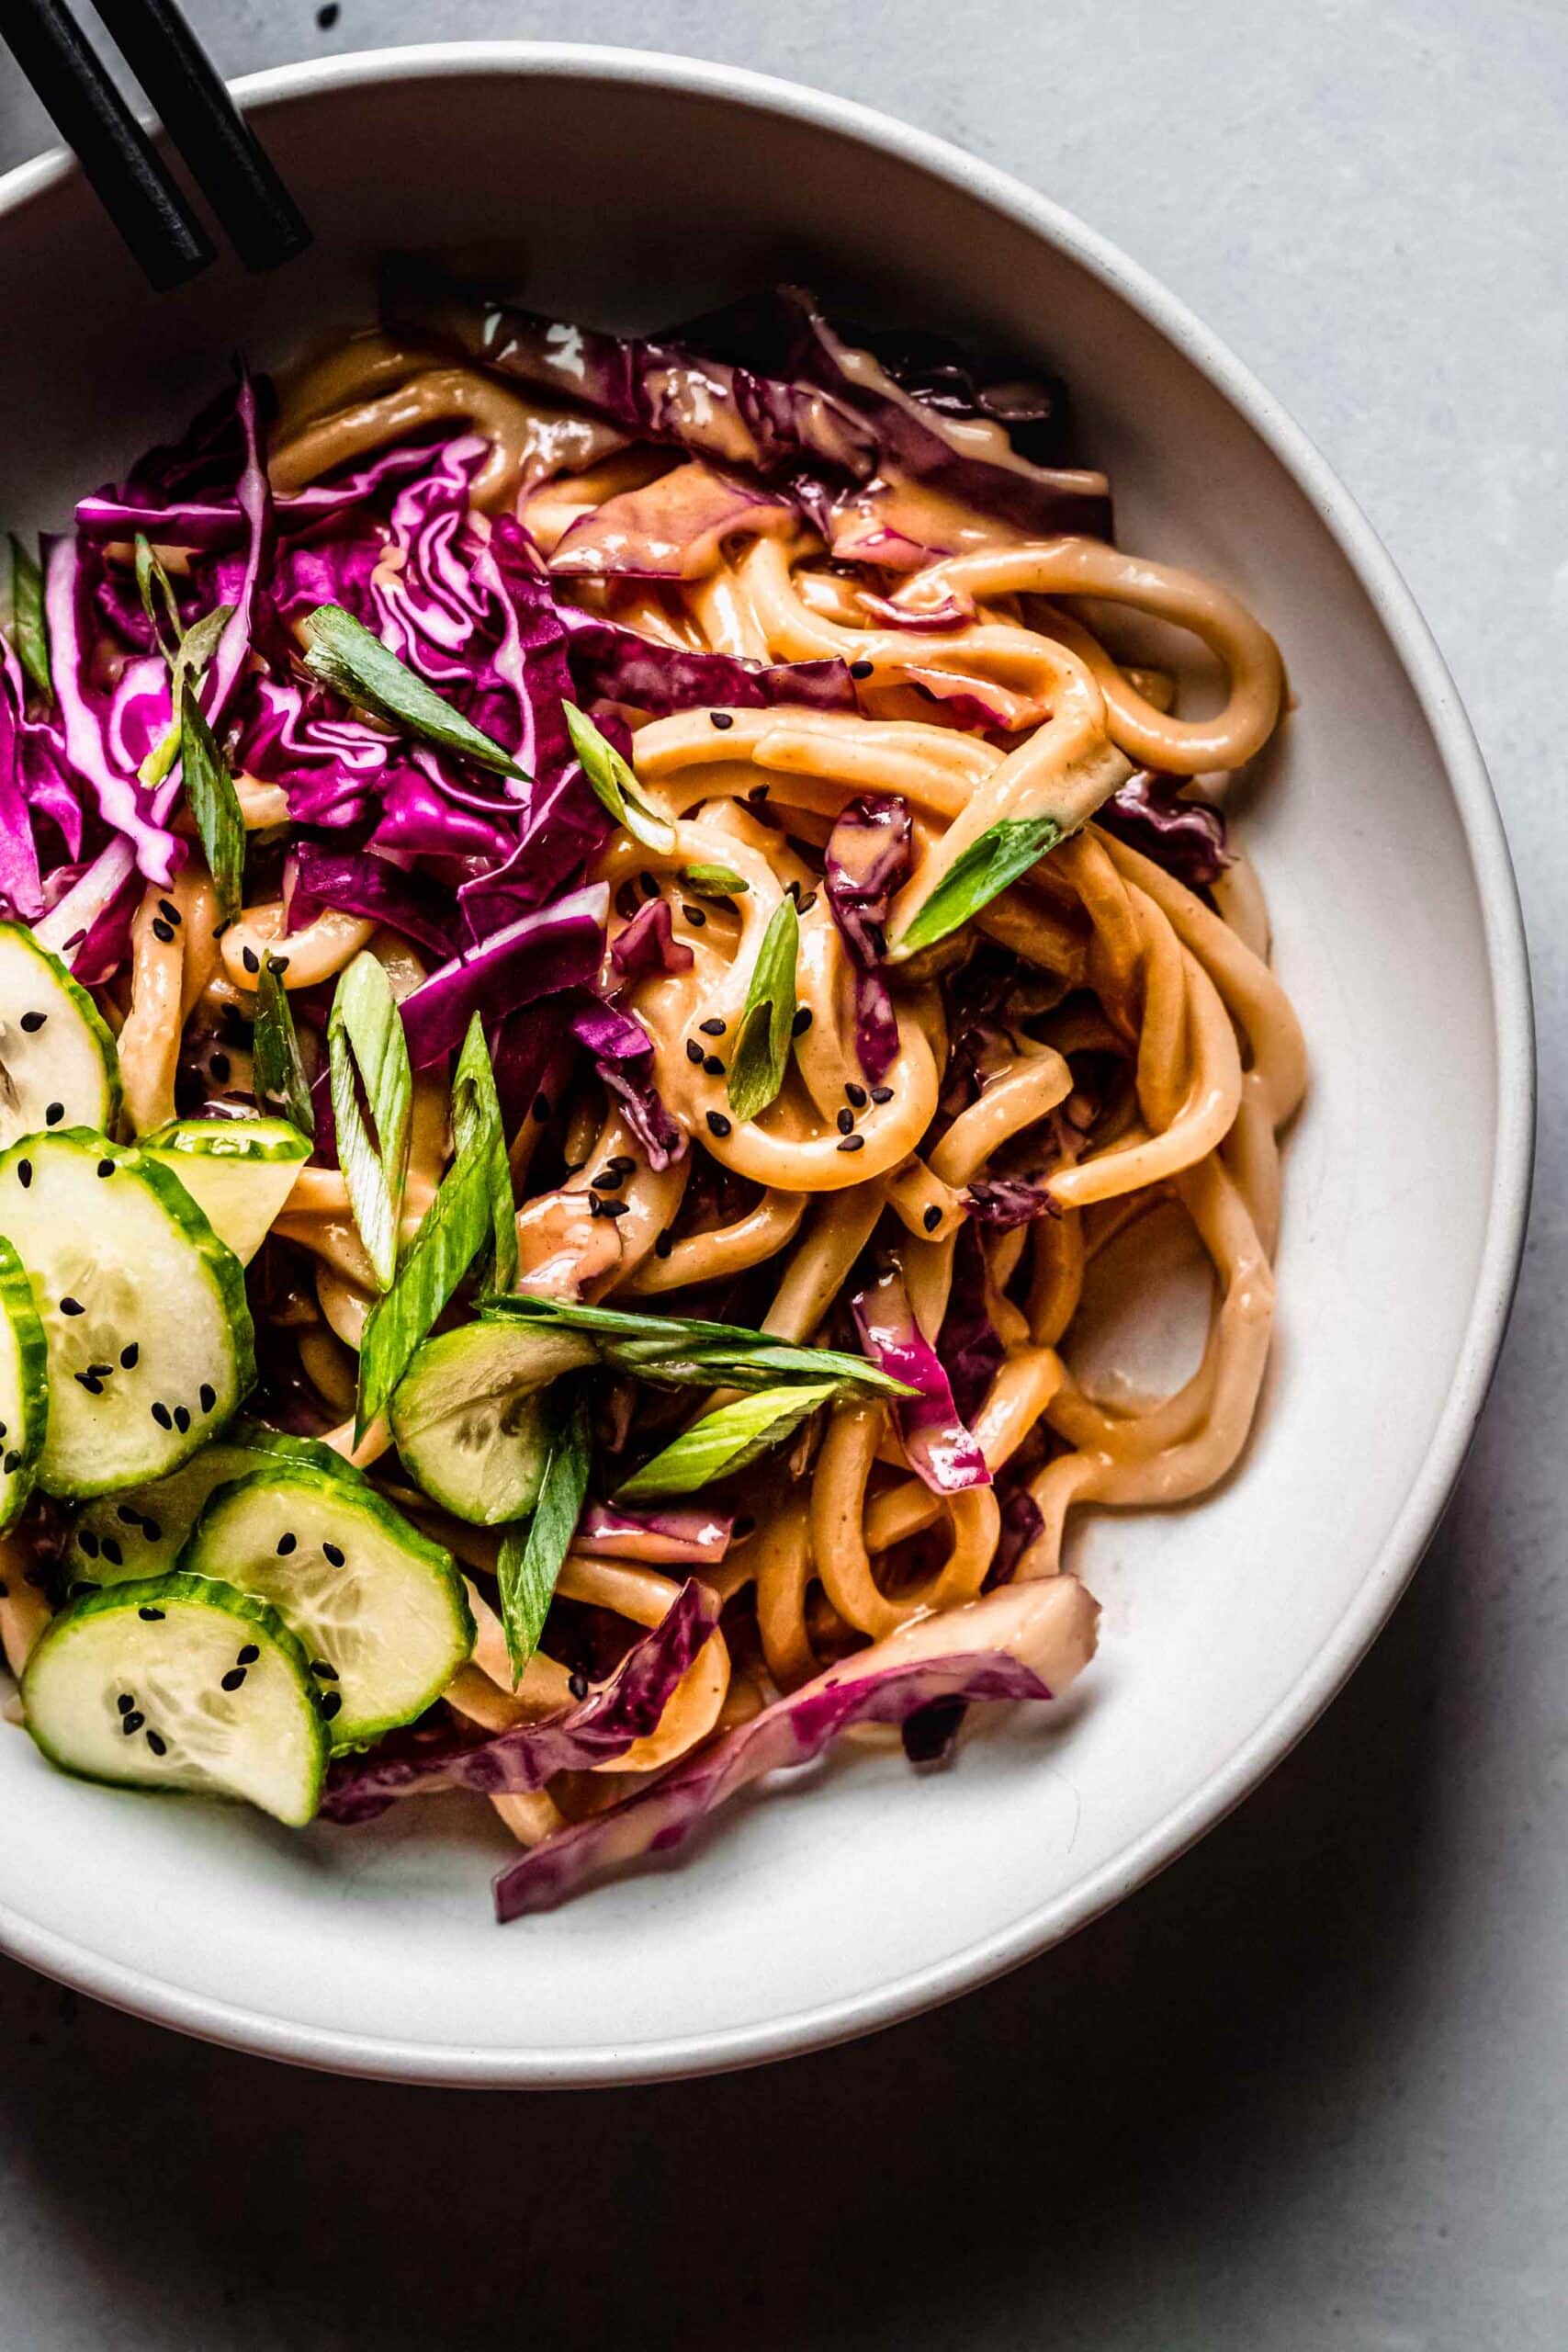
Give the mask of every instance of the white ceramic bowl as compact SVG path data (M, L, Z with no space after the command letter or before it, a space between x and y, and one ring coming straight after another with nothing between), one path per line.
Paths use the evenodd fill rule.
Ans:
M998 345L1055 359L1073 383L1085 446L1112 474L1124 544L1212 570L1249 600L1280 639L1300 705L1246 825L1275 910L1278 963L1305 1020L1315 1080L1288 1156L1280 1343L1255 1443L1225 1490L1187 1512L1093 1519L1075 1554L1106 1607L1100 1661L1056 1732L1021 1719L969 1743L954 1773L916 1783L899 1758L863 1751L732 1813L675 1871L642 1874L504 1932L491 1925L486 1882L503 1843L482 1814L423 1805L377 1830L290 1835L242 1812L136 1799L54 1775L20 1735L0 1734L0 1940L17 1955L105 1999L206 2036L323 2066L445 2082L589 2085L739 2064L859 2033L970 1987L1069 1933L1167 1863L1256 1784L1329 1700L1379 1628L1429 1536L1463 1457L1502 1336L1526 1216L1533 1070L1526 961L1507 854L1481 761L1442 663L1387 558L1329 471L1273 402L1185 311L1117 253L1036 195L948 147L854 107L727 69L628 53L506 45L394 51L262 74L241 87L319 235L307 261L262 282L225 269L160 302L143 293L73 170L47 158L0 181L0 288L7 318L0 514L45 524L191 409L240 344L260 363L369 308L369 266L387 246L488 246L523 263L539 306L631 324L675 318L784 261L919 322L983 328Z

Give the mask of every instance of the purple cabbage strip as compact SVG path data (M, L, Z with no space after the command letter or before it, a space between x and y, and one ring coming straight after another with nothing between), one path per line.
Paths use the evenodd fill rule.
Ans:
M80 535L96 544L130 541L141 531L155 545L179 547L208 555L230 551L245 544L249 525L238 499L231 493L206 498L134 497L110 488L90 495L77 503L74 520ZM333 524L389 482L428 464L430 452L425 445L401 443L382 453L362 469L274 497L274 514L279 537L288 538Z
M135 853L128 838L118 833L73 883L34 929L39 943L72 964L109 911L117 906L137 871Z
M622 492L570 523L550 556L549 570L553 578L637 578L677 582L700 577L712 569L724 540L741 534L755 536L796 527L794 503L741 478L695 460L679 466L641 488Z
M898 1430L910 1467L934 1493L948 1494L992 1482L979 1444L959 1416L946 1370L914 1318L901 1272L894 1269L852 1301L852 1310L867 1356L885 1372L919 1391L919 1396L894 1405Z
M329 908L388 925L444 960L451 957L458 948L457 923L450 895L427 876L401 867L367 852L329 852L306 843L296 854L293 891L289 901L288 933L301 930L322 908Z
M659 1172L684 1158L688 1148L689 1137L665 1108L653 1080L653 1042L636 1017L597 1000L573 1015L571 1026L580 1042L593 1055L600 1079L619 1102L627 1125L646 1152L650 1168Z
M992 1323L987 1298L987 1267L977 1234L966 1224L956 1236L949 1300L937 1343L937 1353L947 1373L956 1409L965 1424L970 1423L988 1394L993 1380L1006 1360L1005 1348Z
M503 863L464 882L457 895L469 938L479 943L499 928L535 910L566 888L581 869L598 856L613 831L613 821L587 782L579 764L573 762L547 782L536 776L527 788L527 804L518 811L522 827Z
M1140 770L1097 812L1096 822L1194 889L1212 886L1233 862L1224 813L1215 806L1183 796L1184 778Z
M130 842L138 865L148 879L165 888L173 879L184 852L162 821L145 813L143 795L132 775L117 771L110 759L98 714L89 700L85 681L90 662L83 626L91 600L91 583L73 540L62 536L47 545L44 568L44 594L53 677L67 760L89 786L103 821Z
M513 830L499 811L491 817L454 804L424 771L409 767L394 775L381 797L380 813L371 838L376 844L397 853L503 862L513 854L516 842Z
M569 662L582 700L601 698L661 715L692 708L757 708L795 704L819 710L853 712L857 706L854 685L846 663L837 658L763 666L728 655L693 650L651 639L628 628L563 605L558 614L567 631Z
M400 1010L413 1067L425 1068L461 1043L475 1011L494 1023L521 1006L572 989L593 989L603 956L609 887L602 883L581 888L547 908L521 917L444 965L402 1001Z
M645 901L613 940L610 949L611 963L622 981L632 982L653 974L677 974L692 968L694 962L694 950L674 939L671 910L668 902L662 897Z
M636 1560L651 1565L716 1566L723 1561L730 1543L734 1523L731 1516L699 1506L666 1506L637 1512L592 1501L586 1506L572 1540L572 1549L588 1555Z
M891 995L879 968L886 948L886 925L893 896L908 876L912 857L911 822L907 804L897 795L867 795L850 803L834 825L825 850L824 884L829 902L855 972L856 1046L862 1068L873 1083L880 1082L897 1057L899 1036Z
M608 419L637 437L675 444L727 464L748 463L769 480L825 469L836 480L867 481L876 468L875 436L848 405L818 390L761 377L749 368L701 358L674 342L616 335L541 317L484 297L472 297L422 262L400 258L383 269L381 314L388 326L436 341L495 373L541 389Z
M1042 1182L1020 1177L998 1177L973 1182L966 1189L965 1204L969 1217L995 1231L1006 1231L1046 1215L1059 1216L1063 1213Z
M333 1768L321 1809L321 1817L346 1825L368 1820L399 1798L459 1788L488 1795L537 1792L560 1771L588 1770L623 1756L635 1742L656 1730L674 1690L716 1626L721 1603L694 1577L683 1585L660 1623L635 1645L608 1680L575 1706L542 1721L519 1725L479 1742L449 1728L393 1738L364 1757L342 1759Z
M901 1724L917 1713L942 1701L1043 1702L1054 1694L1031 1667L1001 1649L969 1655L919 1657L855 1674L855 1660L773 1704L609 1811L557 1833L505 1868L495 1880L496 1913L502 1922L555 1906L608 1869L649 1856L671 1854L716 1807L770 1772L809 1763L853 1724Z
M232 601L233 610L225 627L202 688L202 708L210 727L218 733L250 654L258 587L271 560L274 535L272 499L260 426L255 386L242 369L234 405L243 440L244 460L235 489L235 500L246 527L243 569L231 598L220 594L216 602ZM172 777L159 799L172 807L175 788Z

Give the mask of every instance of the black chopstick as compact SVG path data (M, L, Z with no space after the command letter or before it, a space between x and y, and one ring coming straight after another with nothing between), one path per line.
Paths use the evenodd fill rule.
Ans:
M58 130L75 153L90 185L154 288L165 291L192 277L215 258L214 248L180 191L167 175L144 132L88 46L62 0L5 0L4 38Z
M65 0L0 0L0 31L141 268L159 291L179 285L212 261L216 251L181 191L84 37ZM310 231L268 158L240 114L175 0L96 0L99 14L240 257L252 271L269 268L298 254L310 241Z
M225 85L186 23L176 0L95 0L100 16L243 263L252 270L268 269L298 254L310 243L310 232L272 164L232 103Z

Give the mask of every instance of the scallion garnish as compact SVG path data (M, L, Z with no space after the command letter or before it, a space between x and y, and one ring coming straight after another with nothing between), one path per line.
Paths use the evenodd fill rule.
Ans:
M783 898L767 927L750 978L728 1079L728 1100L736 1116L743 1121L754 1118L778 1097L786 1076L796 1006L796 968L799 931L797 908L793 897Z
M313 676L346 700L369 712L395 729L505 777L526 780L526 773L502 746L461 714L346 610L333 604L316 607L302 623L307 644L304 662Z
M315 1133L314 1106L288 996L270 953L264 955L255 987L256 1006L253 1039L253 1079L257 1103L265 1111L286 1117L313 1141Z
M518 1261L514 1201L505 1136L492 1064L479 1015L474 1014L453 1077L452 1120L456 1155L480 1157L485 1169L492 1231L492 1281L497 1290L507 1292L516 1281Z
M187 674L176 681L179 752L184 790L197 827L222 920L232 921L241 913L246 844L244 822L234 785L198 703L196 687Z
M12 566L12 637L17 655L28 679L43 697L53 697L41 572L38 561L13 533L9 539Z
M514 1688L537 1645L556 1585L581 1511L591 1464L591 1443L586 1403L577 1384L560 1382L547 1396L545 1408L551 1423L549 1447L538 1499L529 1521L510 1526L502 1536L497 1565L499 1598Z
M698 893L721 897L737 897L746 895L750 889L747 881L731 868L722 865L699 863L686 866L682 873L682 881Z
M632 768L592 720L569 700L563 700L562 708L572 746L590 786L612 818L645 845L662 854L673 852L677 839L674 824L648 800Z
M541 1329L578 1332L591 1340L604 1362L613 1369L662 1386L728 1385L761 1388L796 1381L896 1396L915 1393L861 1356L831 1350L793 1346L741 1327L694 1319L639 1315L631 1311L521 1295L483 1298L479 1307L482 1319L521 1322Z
M1000 820L989 828L964 851L930 893L902 933L890 944L886 960L895 964L942 940L975 916L998 895L1024 874L1064 837L1064 828L1055 817L1044 816Z
M334 999L328 1031L332 1096L339 1159L357 1227L379 1288L389 1291L397 1271L399 1225L406 1167L412 1099L412 1073L401 1020L384 968L371 952L362 951L341 975Z
M773 1387L724 1407L696 1422L618 1487L615 1500L624 1502L695 1492L739 1470L783 1442L819 1406L836 1395L834 1384Z

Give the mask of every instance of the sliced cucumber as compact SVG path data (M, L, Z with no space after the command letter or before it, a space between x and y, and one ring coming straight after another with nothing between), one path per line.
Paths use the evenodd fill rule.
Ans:
M156 1789L240 1796L292 1826L310 1821L318 1805L330 1741L305 1653L276 1610L225 1583L193 1576L172 1575L119 1585L71 1604L51 1621L30 1654L20 1685L28 1728L43 1752L64 1770L98 1781Z
M65 1560L70 1581L103 1585L164 1573L172 1568L208 1498L218 1489L276 1461L300 1462L329 1474L364 1484L363 1474L321 1442L276 1431L260 1423L238 1421L170 1476L89 1501L76 1518Z
M425 1341L416 1351L389 1404L389 1418L400 1454L410 1474L431 1498L458 1518L482 1526L506 1523L532 1510L538 1498L547 1448L539 1392L558 1375L597 1360L593 1347L577 1334L541 1332L513 1325L473 1323Z
M47 1344L26 1272L10 1243L0 1238L0 1532L9 1528L22 1512L31 1491L46 1434L49 1393Z
M64 965L21 925L0 922L0 1149L24 1136L78 1125L107 1132L118 1114L121 1098L115 1041L86 991L73 980Z
M351 1483L307 1465L279 1463L218 1491L208 1502L180 1557L183 1571L221 1577L275 1605L304 1643L336 1747L358 1747L423 1713L473 1650L475 1631L462 1580L450 1555L412 1528L367 1482Z
M218 1237L245 1265L254 1256L294 1187L298 1170L310 1153L310 1141L289 1122L278 1117L236 1120L175 1120L141 1140L141 1148L170 1169L205 1214Z
M242 1270L185 1190L160 1164L85 1129L26 1137L0 1157L0 1227L26 1268L49 1345L50 1405L47 1434L38 1469L39 1485L56 1496L85 1498L161 1477L181 1465L228 1419L254 1376L253 1331Z

